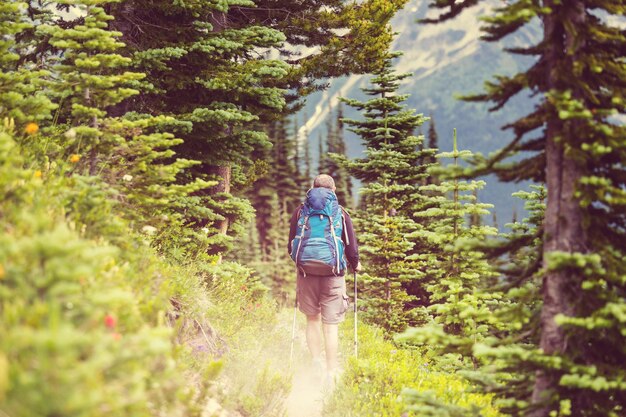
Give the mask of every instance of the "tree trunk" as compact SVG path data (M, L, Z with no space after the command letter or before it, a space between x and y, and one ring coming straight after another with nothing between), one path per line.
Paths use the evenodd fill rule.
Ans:
M541 327L540 348L548 355L565 353L568 347L568 340L563 330L554 320L557 315L573 315L578 297L574 294L580 287L581 277L575 275L570 271L558 270L548 271L547 257L553 252L582 253L587 252L587 235L583 225L583 210L575 194L576 187L584 173L583 169L566 151L567 140L575 138L575 127L573 121L567 126L555 115L547 122L546 137L546 172L547 200L544 224L545 230L544 238L543 265L546 272L543 282L543 305L541 313ZM567 87L560 84L559 79L562 75L555 72L557 61L565 59L575 61L575 53L566 57L565 52L574 40L568 38L553 12L544 18L544 38L552 47L544 56L547 61L547 91L554 89L562 91ZM532 404L537 408L530 413L529 417L549 417L550 407L544 403L558 388L560 376L558 372L544 371L537 371L532 397ZM548 5L555 8L567 6L570 19L574 24L580 24L585 18L585 11L581 1L576 1L563 6ZM574 90L574 96L579 96Z
M230 165L226 165L222 166L218 166L214 168L214 172L220 177L219 184L213 188L213 193L230 193L231 173L231 169ZM226 235L228 230L229 224L229 220L230 219L226 218L221 221L218 228L220 233Z

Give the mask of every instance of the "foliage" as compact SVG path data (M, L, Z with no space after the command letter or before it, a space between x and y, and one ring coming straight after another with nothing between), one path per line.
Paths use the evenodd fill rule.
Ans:
M44 79L50 73L33 65L24 66L19 63L21 56L15 51L20 47L15 38L21 37L25 31L33 29L33 25L25 17L26 4L18 2L3 2L0 8L0 115L7 120L13 119L18 125L25 126L29 122L39 122L51 118L51 111L57 107L47 96L40 91L45 84Z
M0 345L0 355L8 364L2 379L8 381L0 395L0 410L15 416L56 414L74 416L97 413L135 416L139 414L170 415L198 415L213 384L210 377L197 385L189 385L185 377L186 368L181 359L184 348L172 344L172 330L166 326L165 317L172 291L168 268L146 244L141 236L117 229L125 234L125 247L107 243L108 239L80 237L86 223L67 222L61 201L73 191L75 181L62 175L42 175L40 170L23 168L24 160L17 156L17 149L8 132L0 132L0 168L2 207L0 263L2 271L0 286L0 331L3 335ZM104 223L114 219L105 205L93 220ZM95 197L102 191L96 183L82 191ZM213 366L206 362L201 373ZM89 395L77 388L86 387ZM27 148L19 153L28 155Z
M536 45L508 48L508 52L537 57L529 69L512 76L497 76L495 80L486 84L486 92L467 99L492 102L494 111L506 105L512 97L527 89L539 98L539 103L531 113L507 125L516 137L500 151L488 158L477 157L475 167L466 174L495 173L502 179L509 181L528 179L546 183L547 194L542 251L543 272L539 346L545 355L539 355L525 367L526 378L535 378L534 387L520 403L520 415L543 416L558 415L602 416L622 413L625 406L623 381L625 372L615 364L622 362L626 351L609 347L624 345L623 324L613 313L624 309L624 288L619 277L624 275L623 226L626 212L621 201L624 184L624 147L619 143L626 127L619 120L624 114L624 73L623 51L626 40L623 29L613 24L611 18L624 15L624 2L582 0L573 2L512 2L495 9L493 15L485 17L484 38L489 41L498 41L528 25L538 22L544 26L543 36ZM435 1L432 5L447 11L429 21L439 21L454 17L479 1L465 2L459 6L447 1Z
M359 359L351 358L340 382L325 406L324 415L329 417L340 416L434 416L440 417L455 416L474 416L495 417L500 415L492 405L490 396L471 392L471 386L460 377L441 369L424 359L420 351L396 346L383 338L380 329L359 323ZM341 338L345 345L350 339L351 323L347 322L343 329L344 333ZM349 352L349 347L344 347Z

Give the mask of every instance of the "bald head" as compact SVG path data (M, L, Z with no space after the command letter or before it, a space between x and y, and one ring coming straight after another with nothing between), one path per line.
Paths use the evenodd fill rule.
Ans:
M315 178L313 183L313 187L322 187L330 189L334 191L336 190L334 179L330 176L326 174L320 174Z

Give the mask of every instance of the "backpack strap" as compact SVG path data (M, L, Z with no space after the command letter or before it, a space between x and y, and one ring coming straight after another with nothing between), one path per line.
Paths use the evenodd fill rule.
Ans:
M343 230L345 234L346 240L345 244L348 246L350 245L350 242L346 224L345 217L347 214L347 212L345 212L344 208L340 206L342 222L343 222Z

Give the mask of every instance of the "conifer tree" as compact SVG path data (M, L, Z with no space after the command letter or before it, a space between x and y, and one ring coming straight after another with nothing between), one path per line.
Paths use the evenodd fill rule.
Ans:
M353 203L352 192L351 193L352 183L349 174L344 167L337 163L336 157L346 157L346 149L343 125L343 107L341 101L337 107L336 116L334 122L330 113L327 122L327 134L326 139L328 156L325 160L325 165L323 173L330 175L334 178L337 190L336 192L339 202L345 207L352 207Z
M19 46L15 38L28 29L32 29L33 25L25 19L25 4L16 2L3 2L0 6L0 119L8 118L13 120L23 130L28 122L35 123L50 118L51 112L56 106L42 93L44 77L50 75L47 71L36 68L34 64L26 66L19 64L20 55L16 51Z
M428 148L436 152L437 152L439 147L438 140L438 136L434 118L431 114L429 119L428 140ZM438 180L435 174L427 176L427 183L437 183ZM424 162L428 163L435 163L435 158L434 156L426 161Z
M113 52L124 45L116 39L120 35L107 30L107 23L111 19L102 6L110 0L96 1L89 2L74 1L74 10L84 14L83 23L67 29L59 25L42 25L38 30L48 36L51 45L63 51L62 60L53 68L59 75L59 82L55 84L58 100L61 104L60 112L65 122L74 128L69 139L74 143L69 147L72 154L83 156L85 163L79 164L91 175L96 174L100 155L109 153L119 142L119 136L104 133L100 128L106 115L106 109L138 93L132 86L145 75L122 70L132 61Z
M395 94L400 81L410 75L393 73L391 60L400 53L389 53L383 65L375 72L369 87L362 90L372 98L366 102L350 99L341 99L348 104L363 112L364 120L344 120L350 129L360 136L366 147L364 158L349 160L344 156L335 155L340 164L346 167L349 173L363 182L362 194L367 202L362 212L354 216L364 257L365 272L361 274L364 291L365 316L368 320L381 326L391 333L403 330L413 320L413 312L409 306L414 297L408 295L404 286L417 274L416 266L406 258L415 244L407 237L418 227L412 218L415 201L419 199L417 186L426 175L426 166L417 163L427 152L417 150L423 138L410 135L423 121L423 117L404 107L402 103L408 96Z
M626 374L619 364L626 360L626 351L610 347L626 345L622 322L610 311L623 310L625 289L618 277L625 274L623 225L626 221L626 211L620 197L625 186L623 162L626 152L620 141L626 130L613 116L625 114L624 102L626 69L623 62L626 34L612 22L626 10L623 1L559 1L547 0L534 3L517 1L503 5L485 19L484 40L498 41L530 24L541 23L544 35L535 46L509 48L507 52L538 57L529 69L511 76L500 76L486 85L487 92L469 99L492 102L494 111L504 107L509 99L526 89L539 96L539 102L533 112L506 126L516 137L502 150L488 159L478 159L478 173L496 173L502 180L513 181L528 179L546 183L547 190L542 259L544 278L542 284L543 303L540 322L540 349L525 369L529 378L535 378L533 390L524 400L528 406L521 414L534 417L545 417L559 413L583 416L621 414L626 406L623 382ZM477 2L435 1L432 5L446 10L441 16L426 21L433 22L452 18ZM525 150L531 154L523 159L509 158Z
M533 375L527 372L528 367L534 367L535 353L539 343L539 333L537 329L540 317L542 303L541 296L543 227L546 193L545 186L531 186L532 191L519 191L512 195L525 200L525 208L529 214L528 218L506 225L512 230L499 239L481 243L474 248L485 253L492 261L500 275L496 284L483 290L502 300L492 311L496 325L492 325L490 331L491 337L480 342L474 346L474 353L484 364L485 371L478 375L477 380L487 392L495 393L499 398L496 402L502 411L511 415L525 415L526 401L532 393L534 381Z
M183 141L166 132L167 127L175 121L171 118L129 114L124 117L109 117L106 111L128 97L138 94L137 83L145 75L127 70L131 60L116 53L123 45L118 39L121 34L108 30L108 23L112 18L104 11L110 0L75 0L71 5L73 13L80 16L80 24L69 25L60 17L37 28L57 53L44 56L44 61L56 78L49 83L50 94L59 104L56 119L58 125L48 130L50 136L42 150L43 162L56 158L68 159L73 166L72 175L99 176L82 180L118 193L119 207L129 222L139 229L145 226L159 231L155 244L168 253L169 246L165 241L179 240L175 245L179 253L191 256L202 254L211 243L213 236L194 230L181 228L193 218L216 219L215 214L201 205L193 195L215 184L201 180L182 182L178 177L196 163L190 160L174 158L172 148ZM84 214L80 194L68 199L68 216ZM77 223L86 219L76 218ZM45 169L49 164L42 164Z
M141 95L119 104L113 111L122 112L131 106L139 112L168 115L175 119L170 125L184 141L175 149L181 156L200 161L191 172L193 178L218 181L216 186L201 194L205 206L220 216L217 220L197 219L197 224L212 229L222 235L208 250L212 253L221 253L230 248L232 239L251 207L248 202L234 196L240 184L246 182L244 175L253 164L250 158L253 151L271 145L259 122L262 117L270 121L275 113L280 113L285 104L284 91L276 85L287 73L289 66L281 60L260 58L252 52L261 48L277 48L286 38L279 31L257 23L238 26L227 18L230 8L237 6L254 6L252 2L228 1L222 2L204 1L180 3L158 2L146 5L138 1L127 1L110 9L116 18L113 25L123 34L122 39L127 43L126 54L133 58L133 68L146 73L146 87Z
M253 150L270 145L268 140L255 122L269 122L285 105L286 90L312 91L315 79L361 70L390 38L387 22L404 1L369 0L360 6L332 1L313 2L272 2L244 0L177 2L157 1L148 5L138 0L129 0L111 8L116 29L122 32L135 68L145 73L151 88L133 101L124 103L117 107L133 106L143 112L170 115L176 118L176 134L185 140L177 150L181 155L202 162L193 172L196 177L219 180L219 185L208 194L206 205L223 216L215 226L226 235L248 207L232 197L231 186L236 187L239 181L233 175L234 168L251 164L250 157ZM320 46L322 50L313 56L297 58L298 53L286 51L303 44ZM287 58L265 59L255 52L262 49L284 51ZM348 27L349 34L340 36L334 30Z
M274 155L271 174L273 186L278 196L281 215L287 216L287 220L302 198L298 184L298 175L293 156L296 151L297 145L294 138L289 135L286 128L286 119L284 118L273 124L272 128L271 139L273 146L273 151ZM288 223L285 223L281 225L283 230L288 230Z
M324 172L326 165L326 160L328 156L327 155L325 150L323 138L321 132L318 137L318 173L320 173Z
M420 227L411 237L423 250L411 257L419 264L421 285L427 288L429 296L428 310L436 325L412 330L409 334L432 349L465 354L470 359L474 344L488 336L493 322L491 310L499 298L481 290L490 288L495 281L496 273L490 266L487 259L481 252L467 247L466 242L473 240L483 241L498 234L496 229L471 222L472 217L488 214L492 205L478 202L475 193L485 185L484 181L463 181L453 177L462 167L458 165L459 159L469 159L473 154L468 150L458 151L456 131L454 129L453 151L438 154L437 158L453 158L453 164L447 167L439 166L433 167L444 179L446 175L453 179L444 180L439 184L424 185L419 189L424 193L434 193L440 197L434 199L435 205L416 214L430 221L420 223Z
M318 0L313 2L284 0L259 0L244 2L235 0L222 17L233 27L240 28L249 26L251 22L261 22L269 28L278 30L286 36L285 46L281 51L288 62L296 64L285 79L287 85L305 95L309 92L323 88L327 78L369 72L385 58L385 52L391 43L393 34L389 23L391 18L406 4L407 0L365 0L357 3L353 2L330 0Z
M311 149L311 145L309 139L309 134L308 129L305 129L304 134L304 139L303 143L304 149L304 164L303 177L302 190L305 192L310 188L312 180L312 166Z

